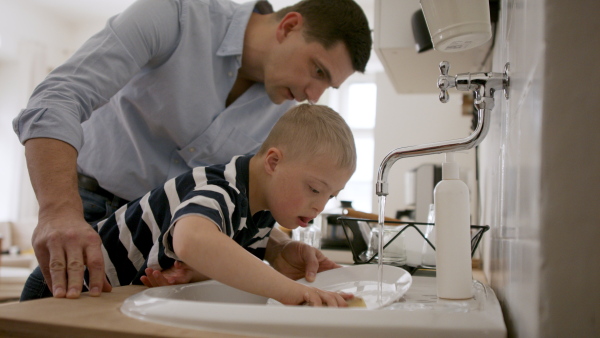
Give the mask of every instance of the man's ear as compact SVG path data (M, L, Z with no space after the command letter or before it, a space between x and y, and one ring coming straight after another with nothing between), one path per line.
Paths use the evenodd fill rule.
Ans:
M270 175L271 175L275 172L277 165L281 162L283 154L282 154L281 150L275 147L273 147L268 149L264 158L264 162L265 172Z
M298 31L302 28L303 24L303 18L301 14L297 12L289 12L282 18L277 27L276 36L277 40L281 43L288 35L289 33L294 31Z

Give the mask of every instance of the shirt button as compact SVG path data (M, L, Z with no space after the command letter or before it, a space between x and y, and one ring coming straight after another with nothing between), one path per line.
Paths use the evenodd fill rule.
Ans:
M177 159L176 158L173 162L176 164L179 164L179 160Z
M233 72L229 72L228 75L230 77L234 76L233 75Z
M189 150L189 152L195 152L196 149L194 147L190 147Z

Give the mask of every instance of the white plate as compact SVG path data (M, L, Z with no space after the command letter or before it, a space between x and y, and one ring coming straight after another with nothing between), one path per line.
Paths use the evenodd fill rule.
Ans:
M363 264L339 268L318 273L313 283L308 282L304 279L298 280L300 283L328 291L351 293L358 297L362 297L368 310L378 309L389 305L401 298L409 288L412 282L412 277L407 271L401 268L388 265L383 265L383 272L381 300L378 300L378 264ZM272 305L282 305L277 300L269 299L267 304Z

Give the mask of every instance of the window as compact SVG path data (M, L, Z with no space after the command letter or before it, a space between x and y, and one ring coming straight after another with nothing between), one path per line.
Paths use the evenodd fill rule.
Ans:
M351 201L354 209L365 212L371 212L374 189L373 181L374 173L374 132L376 111L377 91L374 75L355 73L337 90L331 88L322 103L327 104L342 115L352 130L355 139L357 154L357 167L355 173L337 198L333 200L326 206L325 210L339 206L339 200Z

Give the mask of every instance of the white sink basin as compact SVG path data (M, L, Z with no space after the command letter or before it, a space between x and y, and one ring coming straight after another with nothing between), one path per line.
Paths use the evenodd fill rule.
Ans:
M474 299L467 301L441 301L435 295L435 277L413 277L411 287L400 300L380 310L321 308L298 306L267 305L269 299L237 290L215 281L148 289L128 298L121 307L121 311L126 315L143 320L162 324L210 331L259 336L287 337L437 337L459 336L464 337L506 337L506 332L499 304L492 290L478 282L474 282Z

